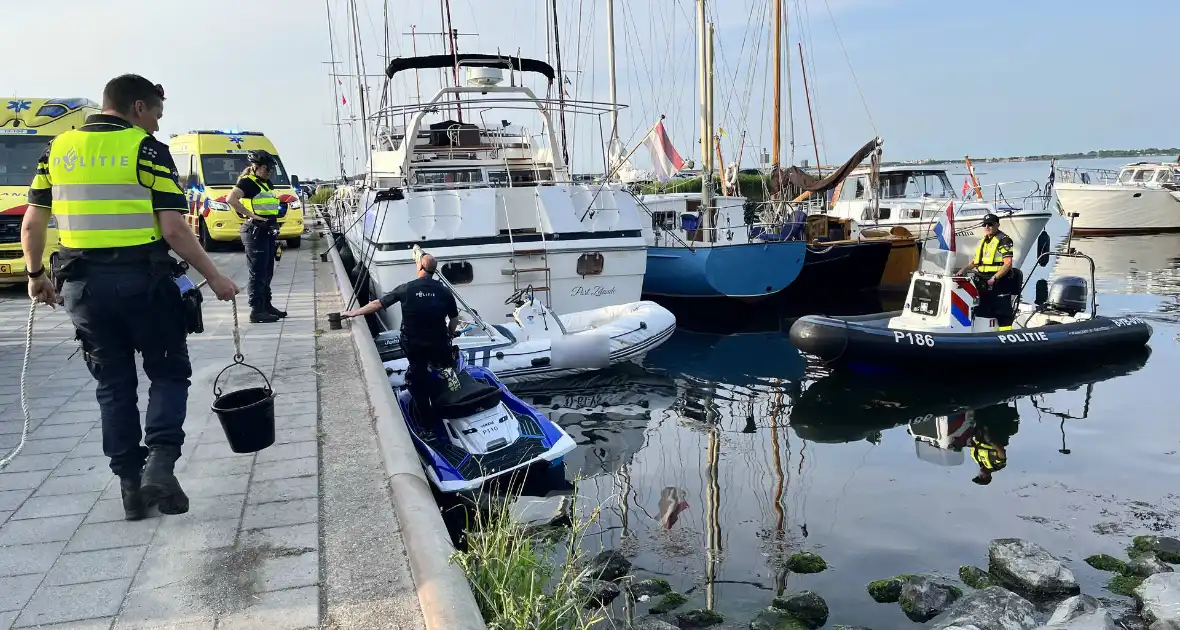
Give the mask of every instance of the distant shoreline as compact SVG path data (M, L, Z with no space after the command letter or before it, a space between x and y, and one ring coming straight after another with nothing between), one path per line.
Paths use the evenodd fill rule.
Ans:
M1156 156L1180 155L1180 148L1150 148L1134 150L1098 150L1086 152L1004 157L993 157L971 158L972 162L977 164L986 163L1032 162L1041 161L1114 158L1138 158ZM964 159L924 159L917 160L882 162L882 166L933 165L964 164Z

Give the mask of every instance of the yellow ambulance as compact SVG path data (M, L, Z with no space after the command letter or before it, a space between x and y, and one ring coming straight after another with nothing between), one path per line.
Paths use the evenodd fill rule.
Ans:
M240 241L240 228L244 220L224 201L247 166L247 152L255 150L265 150L276 158L277 166L270 179L281 202L285 202L285 211L280 214L278 239L285 241L287 247L298 248L304 231L304 217L298 193L298 178L289 174L273 144L261 132L226 129L222 130L200 130L171 136L169 146L178 170L180 185L188 197L189 209L186 220L207 251L214 251L224 244Z
M27 193L35 174L37 162L52 139L63 132L83 125L87 116L102 111L97 104L85 98L47 98L13 97L0 99L0 168L0 286L24 283L27 279L21 244L21 226L27 207ZM44 264L50 265L60 246L55 222L51 219L47 236Z

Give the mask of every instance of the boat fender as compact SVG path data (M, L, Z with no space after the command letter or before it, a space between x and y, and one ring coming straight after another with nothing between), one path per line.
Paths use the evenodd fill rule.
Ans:
M639 328L645 330L646 330L648 326L647 325L645 321L641 321L639 325Z
M551 366L560 369L582 368L593 369L605 368L609 366L610 346L610 340L609 336L599 333L584 332L576 335L566 335L554 338L551 343Z

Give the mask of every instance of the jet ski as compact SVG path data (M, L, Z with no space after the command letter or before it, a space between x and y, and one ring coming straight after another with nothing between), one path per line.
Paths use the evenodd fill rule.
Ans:
M1011 297L1010 311L1016 315L1010 329L1001 329L992 313L978 313L983 292L988 289L980 276L967 277L948 273L955 265L954 252L936 252L946 256L942 271L920 270L913 275L903 310L880 314L845 317L811 315L799 318L790 328L789 339L801 351L815 356L833 368L864 374L898 373L932 375L962 374L950 366L990 366L1002 362L1008 369L1116 356L1147 345L1153 328L1140 316L1098 316L1096 299L1091 299L1088 292L1095 286L1093 259L1068 247L1064 252L1041 252L1037 265L1044 266L1052 256L1084 259L1090 263L1090 282L1078 276L1057 277L1051 290L1046 280L1038 280L1034 305L1020 304L1021 290ZM1018 283L1022 275L1018 268L1011 269Z
M454 365L440 367L434 366L429 370L431 402L437 422L422 422L407 385L397 392L397 399L429 479L443 494L476 490L492 479L541 463L550 466L560 465L564 456L575 448L576 442L559 426L508 391L491 370L467 364L457 346L453 346ZM433 428L441 424L446 433L439 436Z

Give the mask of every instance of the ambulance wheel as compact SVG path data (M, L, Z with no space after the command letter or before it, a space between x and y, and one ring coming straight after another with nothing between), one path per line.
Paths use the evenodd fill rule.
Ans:
M199 221L199 241L203 249L207 252L213 252L221 250L221 244L213 239L208 232L207 226L203 218Z

